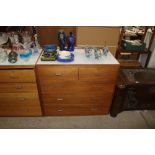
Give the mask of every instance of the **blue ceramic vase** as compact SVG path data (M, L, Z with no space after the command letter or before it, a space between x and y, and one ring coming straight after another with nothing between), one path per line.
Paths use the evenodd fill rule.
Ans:
M64 50L65 50L66 36L63 30L59 30L61 31L58 31L58 38L59 46L61 51Z
M74 51L75 38L72 32L70 32L68 37L67 38L67 42L68 46L67 50L70 51Z

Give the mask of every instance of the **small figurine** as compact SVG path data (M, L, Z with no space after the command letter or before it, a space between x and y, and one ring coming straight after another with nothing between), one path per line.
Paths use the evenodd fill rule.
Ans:
M67 50L70 51L74 51L75 38L72 32L70 32L68 37L67 38L67 42L68 46Z
M66 36L63 30L59 30L61 31L58 31L58 40L60 49L62 52L65 48Z
M11 51L8 56L9 59L7 60L11 63L13 63L17 62L17 58L18 54L16 52L12 51Z

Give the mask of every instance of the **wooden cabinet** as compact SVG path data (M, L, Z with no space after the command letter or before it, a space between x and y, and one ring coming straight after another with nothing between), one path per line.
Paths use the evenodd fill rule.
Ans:
M17 69L13 68L9 69L1 69L0 72L0 116L40 116L41 114L40 101L39 103L38 93L35 75L34 69L21 69L23 68Z
M49 115L99 115L108 114L111 103L112 98L115 84L119 67L119 65L88 65L90 66L82 65L36 65L37 72L38 82L40 90L40 93L44 115L48 116Z

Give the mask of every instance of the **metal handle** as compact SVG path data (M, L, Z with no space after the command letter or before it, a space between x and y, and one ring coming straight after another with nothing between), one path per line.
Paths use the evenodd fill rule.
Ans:
M57 101L62 101L64 99L62 98L57 98Z
M98 98L94 97L91 97L91 100L96 100Z
M10 75L9 77L13 79L17 78L16 77L15 75Z
M62 112L63 110L62 109L58 109L57 111Z
M24 98L19 99L22 101L23 101L27 100Z
M23 87L21 86L17 86L16 89L21 89Z
M26 108L22 110L25 112L29 112L29 109Z
M96 108L91 108L91 111L96 111L98 109Z
M62 76L62 73L57 73L54 75L58 76Z

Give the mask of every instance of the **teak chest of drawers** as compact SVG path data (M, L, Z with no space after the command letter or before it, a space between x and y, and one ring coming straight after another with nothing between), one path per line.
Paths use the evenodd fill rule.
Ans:
M40 92L41 102L43 110L43 114L47 116L58 115L101 115L109 113L109 109L111 104L114 89L119 67L119 65L103 65L36 65L36 71L38 79L39 88Z
M17 68L0 68L0 116L39 116L41 115L41 111L40 104L39 100L37 87L35 73L34 68L24 68L20 67L19 69L16 65Z

